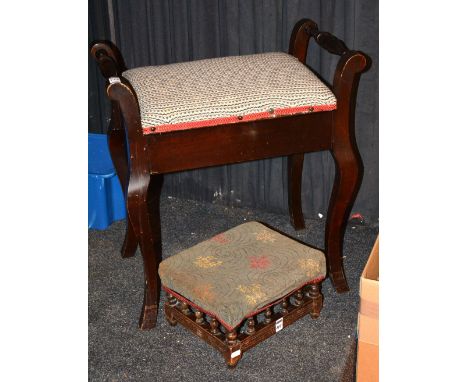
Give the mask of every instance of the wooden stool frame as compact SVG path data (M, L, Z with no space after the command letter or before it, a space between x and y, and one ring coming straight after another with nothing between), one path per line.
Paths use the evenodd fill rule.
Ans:
M220 330L218 321L214 317L210 317L210 322L206 320L207 315L200 311L189 307L186 303L168 293L164 307L166 318L170 325L174 326L179 323L221 352L227 364L232 367L236 366L245 352L309 313L314 320L319 317L323 304L323 297L320 291L321 283L317 283L297 290L290 296L285 297L277 304L280 309L275 313L273 305L255 315L246 319L247 327L242 333L238 327L230 331Z
M342 258L343 240L348 217L361 183L362 175L362 161L356 144L354 130L354 116L357 90L361 74L370 66L370 60L363 52L349 50L344 42L327 32L321 32L312 20L305 19L298 22L292 31L289 53L305 63L310 37L314 38L318 45L340 58L336 68L332 89L337 99L337 110L245 122L240 122L235 125L224 125L155 134L143 135L139 106L136 94L129 82L120 75L126 68L119 50L110 42L94 42L91 46L91 52L107 82L107 94L112 104L111 119L107 133L110 153L126 198L128 219L126 234L121 253L123 257L133 256L139 244L143 259L145 280L144 301L140 321L140 329L152 329L156 323L160 294L160 282L157 270L162 257L159 203L163 174L200 168L284 156L288 156L288 189L289 212L292 225L297 230L305 228L301 202L301 188L304 153L327 150L331 152L335 165L335 179L328 210L325 238L325 250L328 274L338 294L349 290L343 269ZM119 77L122 82L110 83L109 77Z

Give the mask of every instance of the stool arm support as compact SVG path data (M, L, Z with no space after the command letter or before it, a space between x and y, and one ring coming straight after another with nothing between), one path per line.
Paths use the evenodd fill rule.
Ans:
M304 158L304 153L299 153L288 156L288 206L291 223L296 230L300 230L305 228L305 223L302 208L302 178ZM289 48L289 54L297 58L301 63L305 65L310 38L309 30L318 28L316 23L309 19L303 19L296 23L294 28L291 34Z
M127 211L131 210L130 205L139 202L143 202L144 193L138 191L142 184L149 181L150 176L147 169L146 152L146 144L143 138L140 117L139 106L134 91L126 80L122 79L120 83L107 84L107 94L111 101L119 106L125 120L127 129L126 129L130 156L128 165L129 175L126 180L127 202ZM134 229L134 232L137 238L141 230L139 218L129 213L129 218L131 225Z
M337 292L345 292L349 289L344 272L342 256L343 250L343 241L349 215L357 195L362 180L363 170L362 160L356 143L354 123L357 91L361 74L370 67L371 59L361 52L350 50L342 40L327 32L320 31L314 21L307 19L303 19L296 24L291 35L289 53L305 64L309 42L312 36L320 47L335 55L341 56L336 67L332 89L337 99L337 108L333 111L331 153L335 163L335 178L327 215L327 221L325 237L325 251L327 259L328 274ZM300 202L300 188L303 156L293 155L288 158L288 168L290 173L289 188L289 203L291 219L295 228L302 228L304 224Z
M343 41L335 36L328 32L319 31L317 28L310 28L306 31L314 38L318 45L329 52L329 53L342 56L343 55L350 51L349 50Z
M313 21L309 19L303 19L297 22L291 34L289 49L289 54L290 54L296 57L303 63L305 63L309 41L312 36L317 44L322 48L328 51L329 53L342 56L346 54L350 51L344 42L335 36L328 32L319 31L317 24Z
M107 89L108 97L119 105L126 123L130 155L129 167L130 171L127 190L127 208L129 220L134 238L140 247L144 264L145 284L144 301L139 323L140 329L152 329L156 323L160 293L160 282L158 274L158 269L162 255L161 232L159 206L159 202L163 179L162 175L151 176L149 167L148 148L148 140L143 136L141 123L140 112L136 95L130 84L125 78L121 78L119 82L108 84Z
M311 35L309 31L311 30L318 29L317 24L313 21L309 19L302 19L296 23L291 34L289 48L289 53L295 57L301 62L305 64L308 48L309 42Z
M121 114L120 104L121 100L112 100L110 96L112 109L111 117L107 131L109 151L120 182L125 199L128 199L128 186L130 175L130 165L128 161L127 140L127 134L125 130ZM110 77L117 77L121 78L122 72L126 70L126 66L119 50L111 41L94 41L90 47L90 54L97 63L101 73L107 81L107 92L109 97L109 90L110 84L108 81ZM126 234L121 251L122 257L130 257L134 255L138 246L137 234L130 219L127 210L127 225Z
M361 74L369 69L371 64L371 59L362 52L349 50L343 54L338 63L335 71L333 85L333 91L338 99L342 93L350 93L352 87L358 88L357 87L359 83L360 74Z
M134 90L125 78L121 77L121 83L107 84L107 94L111 101L112 105L112 112L110 124L107 132L109 149L126 200L127 208L127 225L126 232L121 251L122 257L130 257L134 255L138 246L138 231L139 227L129 210L129 205L135 197L134 193L130 192L130 184L134 184L135 177L131 177L135 170L136 160L140 158L137 168L146 167L143 159L140 159L141 155L142 138L139 108ZM125 119L127 128L124 128L123 118ZM127 150L127 139L128 138L129 146Z
M102 75L107 79L110 77L120 77L123 71L127 70L125 64L119 49L111 42L107 41L96 41L91 44L90 52L91 56L95 59L97 63Z
M354 115L357 91L361 73L370 67L370 59L361 52L349 50L344 42L328 32L320 32L315 21L304 19L296 23L291 35L289 53L305 65L309 41L312 36L320 47L335 55L341 56L335 70L333 86L333 92L337 99L337 108L333 113L331 148L331 153L335 163L335 178L327 215L325 250L327 261L328 274L337 292L345 292L349 289L344 272L342 256L343 252L343 241L349 215L361 183L363 171L362 161L356 143L354 130ZM293 225L297 229L305 228L301 204L301 184L303 160L303 154L296 154L288 157L288 189L290 217Z
M138 101L134 90L130 84L125 78L121 78L120 82L109 84L107 86L107 94L111 101L117 103L123 115L125 121L130 155L130 161L131 175L138 176L140 172L145 172L145 176L149 176L147 165L147 144L142 132L142 128Z
M357 91L361 73L370 67L370 60L363 53L355 51L347 51L341 57L337 65L334 78L333 91L337 99L337 109L333 112L331 152L335 163L335 179L327 216L326 237L325 241L329 275L337 291L342 292L349 290L343 269L343 262L342 257L344 236L349 216L361 184L363 173L363 167L355 137L355 110Z
M349 51L340 58L335 71L333 85L333 92L337 99L337 108L334 119L334 136L338 133L337 129L343 129L342 134L350 134L354 135L354 115L357 92L361 74L370 67L370 59L364 53L357 51ZM340 140L333 140L333 146L339 144ZM349 137L354 141L354 136Z

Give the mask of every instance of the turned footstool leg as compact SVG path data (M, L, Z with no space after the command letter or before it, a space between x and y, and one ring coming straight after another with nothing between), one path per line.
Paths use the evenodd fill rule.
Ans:
M310 314L313 319L317 319L319 317L323 304L323 297L320 290L320 284L312 284L309 293L309 295L312 300L312 309Z
M239 342L237 338L237 331L238 330L234 329L231 331L227 332L226 339L226 343L227 343L229 347L229 351L225 353L225 359L229 367L235 367L238 363L242 357L242 351L238 348L232 348L239 344Z

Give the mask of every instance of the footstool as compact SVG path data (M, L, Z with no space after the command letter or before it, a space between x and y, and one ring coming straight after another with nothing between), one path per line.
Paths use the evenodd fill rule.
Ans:
M171 325L181 324L220 351L229 366L236 366L244 352L291 324L308 313L315 319L319 316L322 306L321 283L326 276L326 262L324 254L319 250L309 247L283 235L257 222L250 222L238 226L192 247L162 261L159 270L162 287L166 292L165 315Z

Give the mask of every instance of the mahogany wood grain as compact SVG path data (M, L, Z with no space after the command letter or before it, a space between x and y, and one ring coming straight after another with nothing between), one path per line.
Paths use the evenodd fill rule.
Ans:
M337 292L344 292L349 290L345 276L342 261L344 235L349 215L361 183L363 171L362 161L357 146L355 137L354 118L357 89L361 73L368 68L370 63L366 56L359 52L349 51L340 58L334 75L333 91L337 99L337 108L334 112L332 135L332 147L331 151L335 164L335 180L329 204L325 236L329 275Z
M291 223L296 230L305 229L305 222L302 210L302 174L303 170L304 154L297 154L288 156L288 203L290 219Z
M130 149L130 173L127 192L127 209L130 221L138 240L143 258L145 278L144 302L140 319L140 328L149 329L154 327L156 322L160 291L160 280L157 273L162 254L161 233L159 210L159 202L163 179L161 175L151 175L149 168L149 159L147 155L148 150L147 141L142 134L139 107L135 93L128 82L123 79L121 83L108 85L107 92L110 99L119 102L127 127L127 136Z
M112 42L108 41L99 40L92 43L90 48L90 52L93 57L97 62L102 75L107 79L113 76L120 76L123 71L127 70L126 66L120 51Z
M318 30L317 24L313 21L309 19L302 19L296 23L291 34L289 46L289 53L297 58L301 62L305 64L309 45L309 41L312 35L311 32L313 30Z
M321 112L313 114L282 117L252 122L245 122L232 125L224 125L158 134L152 134L144 136L147 141L150 171L157 174L167 173L225 164L237 163L312 151L331 149L332 119L332 112Z
M304 155L303 153L288 155L288 204L290 219L291 223L296 230L300 230L305 228L305 223L302 210L302 179ZM289 54L293 55L301 62L305 65L309 44L310 36L309 30L317 27L316 23L311 20L303 19L296 24L291 34L289 49Z
M123 126L119 104L115 101L112 101L112 105L111 120L107 131L109 151L125 198L126 200L127 192L127 187L129 174L128 159L127 144L125 130ZM122 246L121 253L124 258L133 256L137 250L138 242L132 223L128 218L128 210L127 212L127 224L125 238Z

